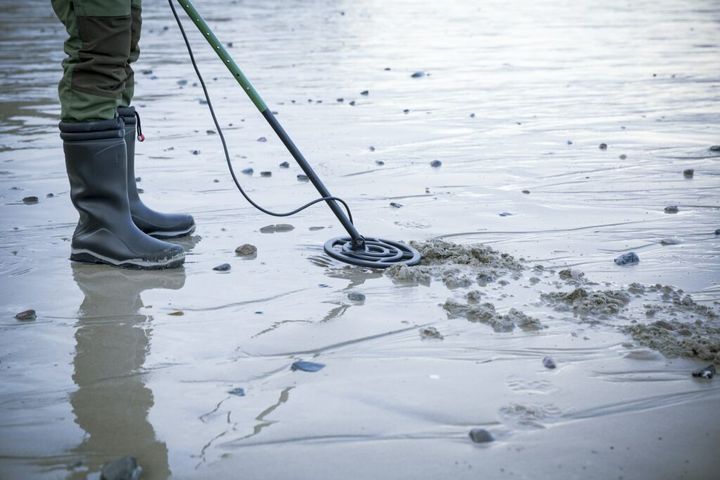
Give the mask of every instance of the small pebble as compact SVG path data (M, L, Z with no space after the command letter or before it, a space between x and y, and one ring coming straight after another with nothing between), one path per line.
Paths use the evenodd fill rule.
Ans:
M369 91L367 90L365 90L360 93L360 94L364 96L368 96L369 95Z
M46 198L53 198L54 196L54 194L52 193L48 193L47 195L46 193Z
M138 176L139 177L135 177L135 182L138 183L142 181L142 178Z
M32 321L36 320L37 317L36 312L34 309L29 309L24 311L20 312L15 315L15 319L19 320L20 321Z
M285 161L279 164L280 169L281 168L289 168L289 163L286 161Z
M191 150L192 155L199 155L200 153L200 151L198 150Z
M714 233L716 235L720 235L720 228L719 228L715 230Z
M682 242L678 239L674 238L665 238L660 240L660 244L664 246L672 245L676 245L681 243Z
M36 204L40 201L39 200L37 196L27 196L22 199L22 202L27 205L31 205Z
M214 272L215 271L219 271L222 272L229 271L231 268L230 264L226 263L213 267Z
M395 202L390 202L390 204L389 205L394 208L401 208L403 205L399 203Z
M126 456L114 461L107 463L102 467L100 479L103 480L139 480L143 470L138 464L137 459L130 456Z
M469 432L469 436L471 440L475 443L486 443L494 441L494 438L490 432L485 429L481 428L474 428Z
M410 110L408 109L404 109L403 112L404 114L408 114Z
M550 369L554 369L556 368L556 364L553 358L548 356L547 356L543 358L542 362L544 367Z
M354 106L356 105L356 101L352 100L354 101L350 101L349 104L350 106Z
M667 214L675 214L679 212L679 210L678 206L672 205L673 206L668 206L664 208L664 212Z
M337 102L340 103L344 102L344 98L337 98Z
M272 176L272 172L270 171L261 171L260 174L261 177L270 177Z
M426 327L419 330L419 332L422 339L436 339L441 340L445 337L434 327Z
M421 78L425 76L426 75L425 72L419 71L415 72L411 75L411 78Z
M708 379L712 379L716 373L716 369L713 363L701 369L693 372L692 371L692 376L698 378Z
M439 160L434 160L430 162L430 166L434 168L437 168L441 166L442 164L443 163Z
M372 153L373 152L377 149L373 146L370 146L369 149Z
M608 146L607 145L606 143L601 143L598 148L601 150L606 150Z
M246 175L253 175L254 171L254 169L252 168L245 168L240 172Z
M640 260L638 256L635 252L629 252L621 255L615 258L614 261L615 264L620 266L629 265L633 265L639 263Z
M526 194L530 194L530 191L526 189L521 191L523 192L521 193Z
M619 159L623 160L627 159L627 155L625 154L621 154L620 156L619 154Z
M512 213L508 212L502 212L498 214L500 215L499 216L503 217L512 216Z
M236 387L228 391L228 394L237 396L241 397L245 396L245 392L244 388L240 387Z
M189 82L185 79L181 79L176 82L178 85L183 86L187 84Z
M267 138L263 136L264 137L260 137L256 140L259 142L263 143L267 142Z
M294 226L290 224L275 224L273 225L268 225L260 228L260 233L267 233L288 232L294 230Z
M206 134L209 135L214 135L217 133L213 130L211 129L207 129L209 130L206 130Z
M720 152L720 145L716 145L709 147L709 151L714 152Z
M295 361L291 366L291 370L294 371L300 370L306 372L316 372L324 368L325 366L324 364L312 362L304 361Z
M685 169L683 172L683 176L686 178L693 178L694 176L694 169Z
M573 141L571 140L567 140L567 145L572 145L573 143Z
M375 163L376 165L381 166L385 165L385 162L381 160L376 160Z
M351 292L347 294L347 298L350 300L354 302L364 302L366 298L367 297L363 294L359 292Z
M297 176L297 180L302 182L309 181L309 179L307 175L302 174L298 174Z
M475 116L475 113L471 113L469 116L471 117L469 118L475 118L476 114Z
M241 256L249 256L256 255L257 253L257 247L251 244L245 244L238 246L235 250L236 255Z

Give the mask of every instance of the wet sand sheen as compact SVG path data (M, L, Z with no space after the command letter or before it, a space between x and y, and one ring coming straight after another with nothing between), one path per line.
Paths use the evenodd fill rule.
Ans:
M595 3L469 2L247 2L237 5L208 0L198 6L331 189L349 202L365 235L423 242L437 237L458 243L460 253L481 241L487 262L476 264L435 259L413 271L373 272L338 264L322 254L321 243L344 233L324 206L314 208L280 226L243 203L227 176L218 141L166 5L146 2L136 101L148 140L139 147L138 167L146 202L159 209L190 211L200 223L197 237L181 241L189 253L185 269L172 273L127 272L67 263L74 222L57 131L56 83L59 78L63 33L46 2L27 2L5 7L0 36L4 91L0 95L0 155L2 316L0 415L0 478L97 478L101 464L124 455L137 455L146 478L478 478L711 478L720 466L713 449L720 439L720 423L713 421L720 383L692 378L690 372L717 360L717 317L720 271L718 171L720 120L715 107L718 8L713 2ZM282 147L196 33L190 35L228 139L237 171L254 169L240 179L259 203L282 210L315 197ZM492 432L495 442L474 445L467 433L474 427ZM633 249L640 264L621 268L612 259ZM290 370L300 360L325 365L317 371ZM32 307L36 320L18 321L13 315ZM251 257L235 255L242 244L258 246ZM225 262L233 268L220 274L211 269ZM553 358L555 370L542 365L545 357Z

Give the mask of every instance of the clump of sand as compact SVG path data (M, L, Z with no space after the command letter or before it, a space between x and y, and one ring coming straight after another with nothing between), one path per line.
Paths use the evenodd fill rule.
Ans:
M702 360L709 361L720 364L720 327L712 326L699 320L687 324L677 320L660 320L647 324L636 324L620 328L625 332L629 334L640 344L659 351L670 357L682 356L687 357L696 357Z
M539 320L526 314L519 310L512 308L505 314L501 314L497 313L494 305L488 302L482 303L469 299L469 303L464 303L452 298L446 301L443 306L449 318L464 318L472 322L477 322L486 324L492 327L495 332L512 332L516 326L526 331L536 331L544 328ZM468 297L472 298L474 292L469 292Z
M571 311L576 315L582 317L595 316L601 318L605 318L611 315L615 315L622 311L630 302L630 297L625 291L619 290L589 291L579 287L570 292L554 292L541 294L541 298L553 306L556 311Z

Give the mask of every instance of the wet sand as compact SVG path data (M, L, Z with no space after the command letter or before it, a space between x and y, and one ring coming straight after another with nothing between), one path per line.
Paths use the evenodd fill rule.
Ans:
M0 478L95 478L104 463L128 454L138 457L146 479L187 478L458 478L711 479L720 468L719 380L692 379L691 373L717 359L720 298L720 151L720 117L717 106L720 7L713 1L624 3L440 2L203 2L197 6L233 55L334 193L348 201L362 233L433 246L440 240L457 243L457 256L428 256L425 264L406 271L377 272L343 266L322 253L323 242L343 232L326 207L315 207L287 221L291 229L249 207L234 189L224 164L218 139L167 5L146 3L136 99L147 141L138 147L137 169L145 202L158 209L190 211L200 225L195 236L182 242L188 251L186 268L173 272L135 272L72 264L67 259L76 215L70 204L57 123L56 87L64 35L47 2L34 1L3 7L0 34L0 211L0 296ZM196 33L193 44L231 148L236 169L254 168L240 179L263 205L284 211L315 196L279 142ZM475 445L467 435L472 428L487 428L496 441ZM290 369L298 359L326 365L316 373ZM641 263L621 268L612 259L633 250ZM17 321L14 314L33 308L36 320ZM258 246L255 254L236 255L242 244ZM226 273L212 270L223 262L232 266ZM554 359L556 369L543 366L545 356ZM431 326L439 335L421 334Z

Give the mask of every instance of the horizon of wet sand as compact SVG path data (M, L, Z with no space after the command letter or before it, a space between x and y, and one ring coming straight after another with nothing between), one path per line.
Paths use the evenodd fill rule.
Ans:
M67 258L76 215L70 204L56 122L63 31L47 3L36 1L4 7L1 32L0 153L2 320L0 415L0 478L98 478L101 464L124 455L137 455L146 478L446 478L711 478L720 465L713 448L720 439L720 422L715 420L720 384L689 376L709 360L668 358L636 341L622 329L661 319L719 327L716 318L672 305L653 284L672 285L714 312L720 300L719 175L720 116L717 105L720 8L712 2L570 3L491 2L477 6L462 2L224 2L208 0L197 5L278 117L333 192L349 201L361 232L407 242L440 238L467 246L479 242L523 260L521 269L441 271L425 283L402 282L382 273L342 266L322 253L322 242L343 232L326 207L317 206L287 221L294 229L269 233L261 228L278 222L250 208L234 189L221 156L221 148L175 24L165 3L145 5L136 101L148 140L137 148L143 200L157 209L190 211L198 221L197 235L181 242L189 250L185 268L172 272L136 272L70 263ZM282 210L315 197L310 185L296 180L299 170L205 43L185 22L231 148L236 170L252 166L256 173L240 178L261 204ZM629 293L628 304L613 313L583 315L561 303L542 300L578 289ZM541 329L508 329L511 308L539 321ZM495 442L473 445L467 433L476 426L492 432ZM612 259L631 250L641 256L639 265L619 268ZM316 373L290 370L297 359L326 365ZM258 246L257 257L238 258L233 251L244 242ZM486 317L473 308L472 290L495 310ZM29 307L39 312L35 322L18 322L12 316ZM422 338L420 328L434 326L443 339ZM584 274L584 280L559 276L565 269ZM658 305L658 317L648 316L644 304ZM232 264L227 274L211 270L220 263ZM365 294L364 302L348 300L350 291ZM547 355L558 364L552 371L542 365ZM23 197L38 196L38 205L23 205ZM634 283L644 285L642 294L629 294Z

